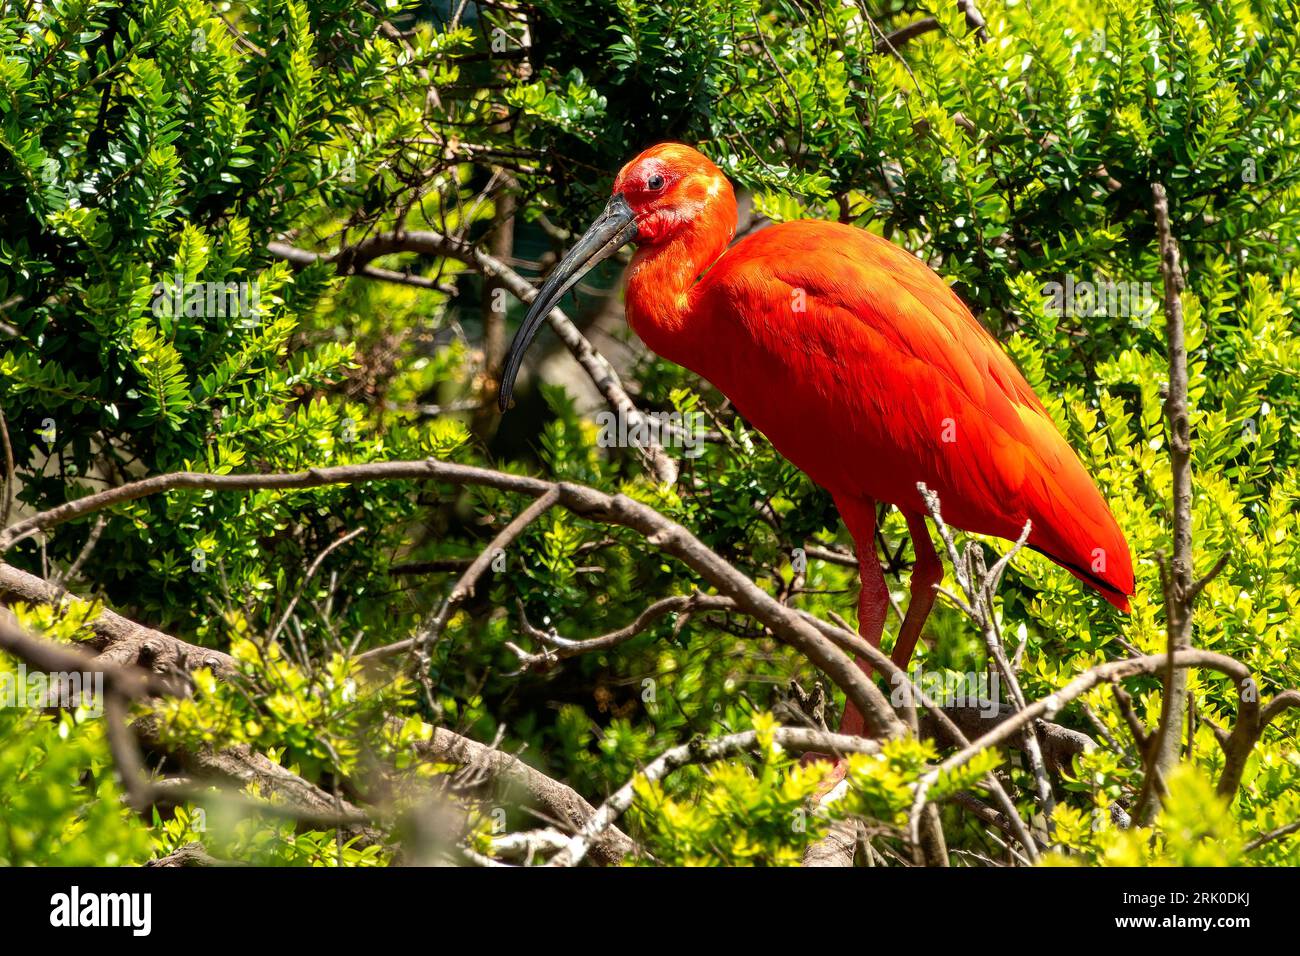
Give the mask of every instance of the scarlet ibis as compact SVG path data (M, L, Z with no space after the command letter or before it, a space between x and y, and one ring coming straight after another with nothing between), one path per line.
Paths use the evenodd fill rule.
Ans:
M942 568L928 534L918 482L938 492L947 524L977 533L1015 540L1031 520L1029 543L1126 612L1134 583L1129 547L1105 500L1021 373L948 285L922 261L885 239L846 224L797 220L760 229L729 249L738 220L734 190L719 168L686 144L666 143L648 149L621 168L605 210L544 282L512 344L498 397L504 413L525 351L549 311L585 273L628 243L638 245L625 276L628 323L650 349L707 379L789 460L830 493L856 546L860 569L859 631L878 648L889 604L886 583L875 549L876 503L890 503L904 514L915 554L908 607L891 658L905 670L933 603ZM861 734L865 720L850 706L841 721L841 732Z

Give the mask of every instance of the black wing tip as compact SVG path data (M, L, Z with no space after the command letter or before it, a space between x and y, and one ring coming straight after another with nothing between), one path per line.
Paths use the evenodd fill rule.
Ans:
M1063 559L1036 545L1030 545L1031 549L1045 556L1097 590L1103 598L1123 613L1131 613L1130 598L1135 594L1133 590L1126 591L1107 580L1071 561Z

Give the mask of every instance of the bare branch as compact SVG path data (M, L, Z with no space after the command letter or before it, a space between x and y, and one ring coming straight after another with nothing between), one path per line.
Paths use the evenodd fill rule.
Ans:
M440 481L455 485L481 485L537 497L556 489L560 505L586 519L624 526L642 535L648 544L682 561L718 590L736 601L738 609L760 620L776 637L804 654L844 691L864 715L873 734L896 736L905 730L880 691L844 653L793 610L781 604L680 525L646 505L623 495L610 495L587 486L554 482L432 459L324 467L296 473L266 474L213 474L181 472L151 477L76 499L20 522L0 534L0 551L19 539L79 517L154 494L187 489L242 491L262 489L287 490L383 480Z
M1300 820L1279 827L1260 836L1249 842L1244 849L1246 853L1252 852L1269 843L1300 831Z
M412 638L392 643L358 655L358 660L382 659L407 650L414 650L424 664L428 646L440 636L454 608L473 595L476 585L497 554L510 546L529 525L557 503L559 499L559 489L553 486L542 494L496 535L484 550L470 563L420 634Z
M736 608L735 601L726 597L706 595L697 592L687 596L672 596L653 603L643 610L631 624L600 636L576 641L562 638L553 630L543 631L528 623L521 605L519 612L521 629L533 639L543 644L545 649L542 653L530 653L512 644L508 645L519 658L522 670L529 670L555 661L613 648L643 633L658 620L670 614Z
M1193 583L1192 527L1193 499L1187 359L1184 320L1181 299L1184 286L1179 250L1170 226L1168 198L1163 184L1152 185L1154 211L1164 289L1164 305L1169 366L1169 382L1165 403L1172 481L1173 553L1167 573L1162 563L1169 662L1165 673L1161 718L1147 757L1148 770L1135 814L1144 824L1153 821L1159 803L1151 797L1177 763L1180 755L1180 732L1187 709L1186 672L1173 666L1174 653L1191 647L1192 605L1196 590Z
M294 610L303 593L325 559L335 550L355 539L368 529L363 525L333 541L318 554L308 569L297 589L278 622L271 631L267 639L270 642L274 642L291 617Z
M930 15L880 37L874 44L874 53L878 54L891 53L898 55L897 48L903 46L909 41L939 28L939 21Z
M467 243L434 231L376 234L335 254L324 256L275 241L267 246L271 254L292 262L313 262L320 258L336 263L341 273L349 274L378 257L396 252L413 252L455 259L469 266L489 280L498 283L526 305L536 298L537 290L529 281L500 260ZM551 327L580 364L611 407L626 416L631 432L654 435L644 415L631 400L614 368L588 341L564 312L557 307L546 316ZM641 450L657 479L666 484L676 483L677 465L662 447L652 440Z
M1193 601L1207 585L1213 581L1226 568L1231 552L1225 552L1216 562L1210 571L1193 583L1188 594L1188 600Z

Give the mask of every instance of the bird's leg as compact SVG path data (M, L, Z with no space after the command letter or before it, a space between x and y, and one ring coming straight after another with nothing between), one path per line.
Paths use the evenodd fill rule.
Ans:
M861 591L859 598L859 634L873 646L879 648L889 601L884 577L873 548L860 562ZM841 734L866 735L867 725L864 717L852 702L847 700L839 728ZM870 679L874 672L872 666L865 657L856 657L856 664ZM869 548L871 539L867 539Z
M860 635L873 646L879 648L889 607L889 596L883 571L875 549L876 511L874 502L855 499L837 500L836 504L854 542L859 564L860 582L858 630ZM865 719L851 702L847 702L839 728L839 733L862 735L866 728ZM858 657L855 662L869 678L874 670L865 658Z
M910 581L910 600L900 632L891 654L891 659L897 666L905 671L912 656L917 642L936 598L935 586L942 580L943 570L928 533L923 516L908 512L905 516L916 559Z
M874 501L854 499L836 499L837 507L854 542L859 564L861 588L859 598L859 634L873 646L879 648L889 605L889 597L883 571L875 549L876 514ZM865 718L851 701L847 700L838 730L842 734L862 736L867 732ZM846 771L846 761L840 758L835 760L834 768L815 796L819 798L843 778ZM856 663L869 679L874 672L866 658L857 657ZM819 759L822 755L809 753L804 759Z

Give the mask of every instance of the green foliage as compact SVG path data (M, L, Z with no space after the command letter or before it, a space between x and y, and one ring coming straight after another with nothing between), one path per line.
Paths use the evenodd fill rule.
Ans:
M85 705L55 713L34 706L39 685L7 655L0 654L0 763L0 865L123 866L137 864L149 858L150 833L124 803L107 742L105 723L92 698L85 699ZM15 607L19 621L52 640L70 640L79 634L80 620L76 614L57 620L47 610Z
M1112 823L1105 807L1096 808L1092 817L1066 804L1059 804L1054 817L1058 841L1071 852L1052 859L1048 863L1063 864L1121 866L1235 866L1244 862L1244 841L1238 823L1223 800L1215 794L1213 786L1192 767L1184 765L1177 768L1169 780L1168 793L1154 828L1135 827L1120 829Z
M262 649L247 638L237 638L230 649L242 666L242 679L218 682L207 669L195 673L195 695L185 698L171 698L157 704L162 740L175 746L199 749L243 743L287 761L296 769L318 779L325 772L342 778L356 774L363 749L368 757L397 760L417 741L427 739L429 730L414 720L402 721L398 715L411 710L415 688L402 677L373 686L365 680L360 663L337 654L309 672L285 659L278 644Z
M0 865L120 866L140 863L149 858L149 831L124 805L105 738L104 722L96 717L66 712L58 716L0 709L0 733L8 743L0 752L0 770L5 774L0 789L0 811L6 823L0 830ZM16 676L16 671L6 666L0 674Z
M760 732L755 765L725 763L682 771L681 776L690 780L690 799L674 799L660 783L648 783L643 776L636 781L636 803L632 818L638 826L647 854L644 864L702 866L799 865L804 847L825 834L828 820L809 811L809 801L823 779L827 764L802 765L775 742L771 731L777 722L769 715L756 715L752 726Z

